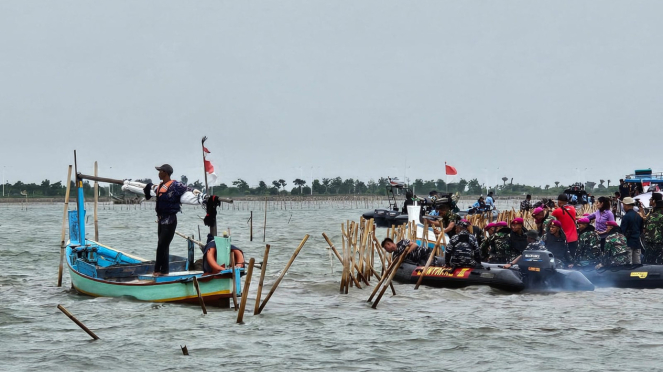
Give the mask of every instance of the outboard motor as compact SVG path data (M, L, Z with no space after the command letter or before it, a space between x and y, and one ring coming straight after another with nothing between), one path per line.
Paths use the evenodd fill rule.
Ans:
M527 288L540 289L549 289L552 284L548 282L556 273L554 256L550 251L544 250L524 250L518 263L518 267L520 270L523 277L523 281Z

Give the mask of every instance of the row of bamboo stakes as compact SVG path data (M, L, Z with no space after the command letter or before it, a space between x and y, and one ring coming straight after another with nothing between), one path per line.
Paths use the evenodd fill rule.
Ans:
M496 218L492 218L492 212L488 212L480 214L469 215L464 218L469 221L473 225L483 229L489 223L497 221L504 221L510 224L511 221L516 218L522 218L524 221L524 227L527 229L535 229L535 221L531 211L517 211L513 208L510 210L506 210L499 212ZM593 213L598 209L598 205L593 205L588 204L576 207L576 213L578 218L580 218L585 214L589 214ZM548 209L551 214L553 209Z

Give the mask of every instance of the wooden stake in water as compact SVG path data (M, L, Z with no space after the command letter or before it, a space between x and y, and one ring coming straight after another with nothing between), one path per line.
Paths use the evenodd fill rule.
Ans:
M261 272L259 280L259 284L255 301L254 315L259 314L259 309L261 296L267 264L270 247L270 245L266 245L266 246L261 267Z
M233 290L232 296L234 308L235 311L238 311L237 289L236 286L236 275L235 264L234 253L231 248L230 255L231 274L232 280L232 292Z
M69 314L68 310L61 305L60 304L56 307L61 311L83 330L95 340L101 339L98 336L88 328L81 322L77 319L70 313Z
M249 293L249 291L253 269L255 263L255 259L251 258L249 262L248 270L246 275L244 288L243 288L241 301L238 315L237 319L237 323L242 324L243 322L243 317L247 300Z
M446 247L446 243L444 229L444 225L442 221L441 225L441 229L440 234L437 239L433 249L429 256L427 261L414 288L416 291L420 285L423 279L425 271L427 271L431 264L439 247L440 241L444 239ZM426 231L423 233L427 235L428 231Z
M400 266L404 260L405 256L406 256L410 253L408 249L406 249L396 262L396 259L391 265L396 264L392 268L391 274L389 275L385 285L384 284L380 293L376 299L373 303L372 308L375 309L387 289L391 283Z
M99 241L98 222L98 198L99 194L98 185L98 181L95 180L94 185L94 221L95 241ZM98 165L97 161L95 161L94 166L94 176L98 178Z
M193 285L198 297L201 308L202 308L203 314L207 314L206 306L205 306L204 302L199 285L197 278L197 277L194 276L193 279Z
M264 308L278 286L290 267L308 239L309 235L307 234L301 242L286 265L281 274L276 280L267 296L263 302L260 306L258 310L258 314L260 314Z
M70 190L71 181L72 165L69 165L68 172L65 197L63 217L61 233L61 243L60 258L58 278L57 286L61 287L62 283L63 269L63 264L65 252L65 232L67 224L68 216L68 209Z

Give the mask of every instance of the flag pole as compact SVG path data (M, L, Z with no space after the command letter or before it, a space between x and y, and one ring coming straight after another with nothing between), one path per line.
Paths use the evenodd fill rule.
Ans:
M205 193L207 194L209 191L208 186L207 173L206 168L206 164L205 149L204 144L207 139L206 135L202 138L202 142L201 147L202 145L203 165L204 176L205 186Z

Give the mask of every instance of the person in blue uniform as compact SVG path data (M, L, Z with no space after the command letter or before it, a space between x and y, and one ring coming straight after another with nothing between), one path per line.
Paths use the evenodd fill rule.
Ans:
M156 210L158 222L158 240L154 272L154 276L169 275L169 246L174 236L177 225L177 218L176 214L181 211L180 197L187 191L187 186L170 178L173 172L173 168L169 164L165 164L155 168L159 171L158 176L161 181L156 190ZM144 190L145 197L148 201L151 197L151 192L153 187L153 183L148 183Z

